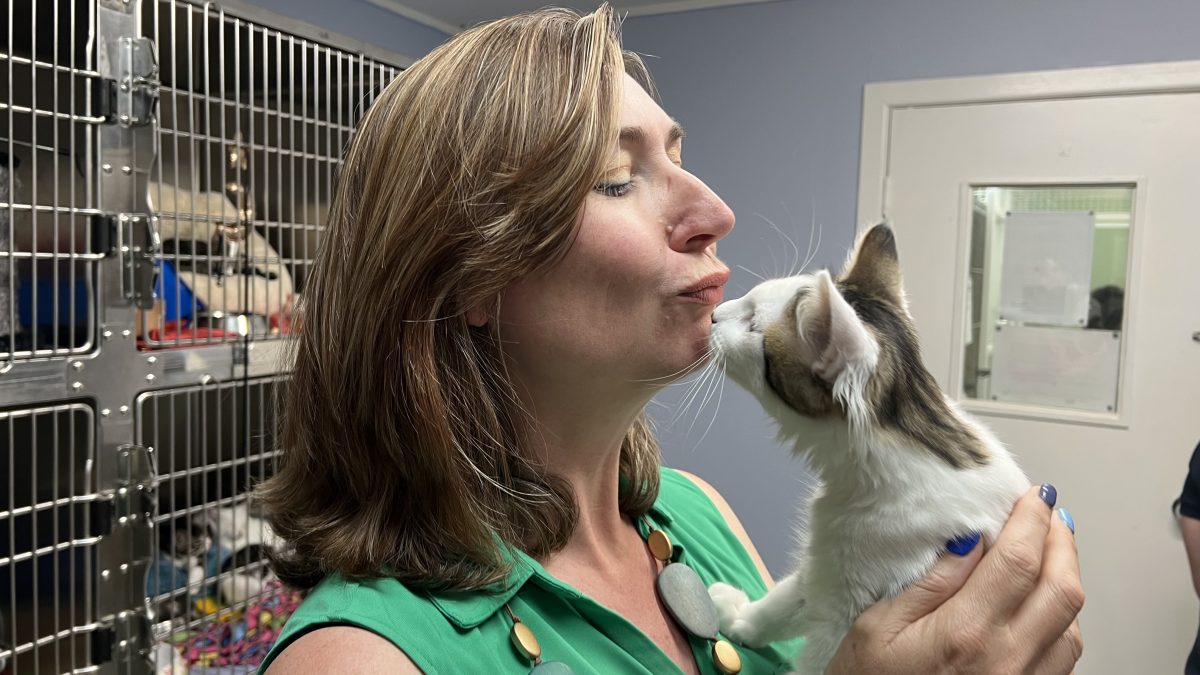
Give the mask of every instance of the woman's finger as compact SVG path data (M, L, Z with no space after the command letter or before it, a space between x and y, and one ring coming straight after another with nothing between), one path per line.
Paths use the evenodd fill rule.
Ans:
M1012 627L1015 632L1026 637L1029 643L1042 647L1048 644L1074 622L1084 603L1085 598L1080 577L1078 557L1074 536L1062 517L1055 515L1045 542L1042 570L1037 586L1017 612L1012 621Z
M1077 662L1082 655L1084 646L1078 623L1073 621L1069 628L1057 638L1047 650L1040 661L1029 671L1037 675L1068 675L1073 672Z
M1032 592L1041 576L1043 551L1050 524L1051 506L1056 499L1053 486L1042 486L1033 488L1018 500L1006 524L992 547L980 562L978 571L972 575L955 601L964 601L984 612L983 618L995 625L1004 625Z
M943 554L926 574L893 598L878 602L863 613L859 620L878 630L888 643L902 631L934 611L961 589L983 556L983 546L977 541L975 546L964 555L947 552Z

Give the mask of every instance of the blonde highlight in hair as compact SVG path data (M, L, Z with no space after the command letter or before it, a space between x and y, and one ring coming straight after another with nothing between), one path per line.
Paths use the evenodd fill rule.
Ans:
M530 461L520 449L530 423L506 374L494 321L479 329L468 325L466 310L481 307L494 312L502 290L517 279L546 269L562 258L574 240L585 199L601 175L616 138L622 79L628 73L653 95L653 87L641 59L620 49L618 23L607 4L591 15L551 8L477 26L452 38L390 82L363 117L345 155L324 239L304 291L292 378L280 403L282 453L276 474L256 489L275 531L288 543L271 557L276 573L293 587L308 588L333 571L354 578L387 574L416 585L465 590L482 588L507 576L508 545L539 557L563 547L578 519L570 486ZM621 452L622 510L635 516L645 512L658 494L659 447L642 416L627 433Z

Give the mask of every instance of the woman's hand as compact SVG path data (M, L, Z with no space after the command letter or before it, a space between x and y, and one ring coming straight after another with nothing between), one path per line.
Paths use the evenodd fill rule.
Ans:
M848 633L828 669L828 675L868 673L879 675L919 675L943 673L1060 675L1070 673L1083 652L1083 643L1076 618L1084 602L1073 533L1041 498L1036 487L1019 500L993 547L984 554L979 546L965 556L943 555L927 576L892 599L879 602L863 613Z

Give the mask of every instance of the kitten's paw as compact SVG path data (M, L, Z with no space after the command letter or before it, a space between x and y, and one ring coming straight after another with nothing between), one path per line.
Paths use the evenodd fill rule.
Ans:
M755 619L754 603L750 602L745 592L728 584L718 582L709 587L709 593L717 609L721 632L737 643L754 648L764 646L769 640L765 639Z
M735 619L728 629L723 631L730 639L739 644L754 649L766 646L772 641L765 636L759 625L753 620L747 617L747 612L743 612L740 618Z
M202 585L206 576L204 567L194 566L189 568L188 579L189 593L199 593L199 589Z
M723 582L717 582L708 587L709 594L717 610L721 632L731 636L730 631L742 611L749 603L748 597L744 591Z

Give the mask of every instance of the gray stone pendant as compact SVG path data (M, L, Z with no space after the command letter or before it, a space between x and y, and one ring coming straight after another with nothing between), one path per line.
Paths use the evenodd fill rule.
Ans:
M574 675L574 671L569 666L562 662L554 661L543 661L535 666L531 671L529 675Z
M707 589L698 574L687 565L680 563L671 563L662 570L656 580L656 589L660 598L670 614L684 629L695 636L710 640L716 639L719 628L719 620L716 608L711 599Z

